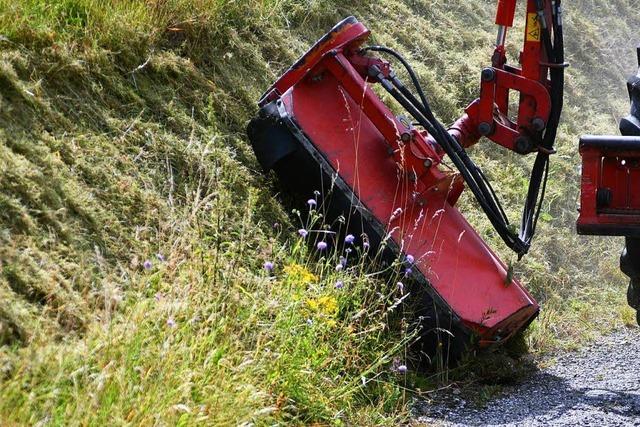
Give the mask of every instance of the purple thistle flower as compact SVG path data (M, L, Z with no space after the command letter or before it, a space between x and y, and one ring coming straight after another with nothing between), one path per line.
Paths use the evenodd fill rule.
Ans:
M403 374L407 372L408 370L407 366L405 365L399 365L396 369L398 373L402 373Z
M410 264L413 264L415 261L415 259L413 255L408 254L406 257L406 261Z
M144 269L146 270L150 270L152 267L152 262L149 260L145 260L143 264Z
M346 254L348 254L352 252L352 249L350 248L346 248L345 251Z
M324 251L328 246L326 242L322 241L321 241L317 243L317 249L320 251Z
M398 289L402 295L403 293L404 295L404 284L402 282L398 282L397 285Z
M164 262L165 261L165 257L160 253L158 253L157 252L156 257L160 262Z
M411 275L412 273L412 269L410 268L406 268L404 274L405 277L407 277Z
M344 287L344 283L342 281L338 280L337 282L336 280L335 287L337 289L342 289Z
M345 243L349 244L353 244L355 240L355 236L351 234L348 234L345 238Z
M175 328L177 326L176 322L173 317L169 317L167 320L167 325L172 328Z
M268 272L269 272L273 271L274 267L274 266L273 262L267 261L263 264L263 268Z
M310 209L314 208L317 204L316 200L314 199L309 199L307 202L308 206L309 204Z
M306 229L302 228L298 230L298 234L303 238L304 238L308 235L308 231Z
M370 247L370 245L368 241L364 241L363 244L363 248L365 251L369 249Z

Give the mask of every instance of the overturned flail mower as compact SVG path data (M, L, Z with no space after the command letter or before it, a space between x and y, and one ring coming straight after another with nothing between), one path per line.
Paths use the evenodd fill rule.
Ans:
M306 196L317 190L332 194L325 207L327 216L334 218L343 215L348 218L348 230L358 236L366 235L373 249L390 236L385 250L392 256L403 258L412 253L414 257L413 275L429 297L423 303L437 307L436 311L427 309L425 322L453 331L456 346L464 346L474 336L481 347L503 342L529 323L538 313L538 305L455 207L461 192L469 186L504 241L520 255L527 251L532 231L521 236L515 235L484 176L465 154L464 148L474 143L483 135L495 135L501 145L524 154L538 150L544 130L549 124L551 103L545 74L543 83L520 75L526 73L498 63L484 70L482 90L486 97L474 101L452 128L446 131L433 115L414 74L406 62L391 50L379 47L363 48L370 33L363 24L351 17L339 23L278 79L259 101L259 115L249 123L248 133L257 158L265 171L274 170L282 184L291 194ZM494 104L506 108L503 90L519 90L532 107L521 111L522 123L512 122L494 108ZM387 62L370 54L373 50L398 57L408 70L419 96L415 96L399 80ZM375 83L388 92L412 115L413 120L397 117L379 98L371 88ZM523 225L531 228L537 214L529 207ZM442 162L447 157L457 170L446 167ZM535 199L527 204L536 207L537 189L533 189ZM526 89L516 85L522 81L527 84Z

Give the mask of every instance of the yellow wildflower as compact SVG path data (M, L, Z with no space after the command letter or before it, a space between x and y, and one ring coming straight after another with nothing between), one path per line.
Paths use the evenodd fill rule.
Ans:
M284 267L284 272L286 276L285 281L286 284L290 284L299 285L311 283L318 281L318 277L309 271L308 269L301 265L294 263L295 264L290 264Z
M334 319L330 319L326 321L326 325L330 327L330 328L334 328L337 326L337 322Z
M307 300L306 303L310 311L326 316L331 317L337 315L338 311L338 306L336 298L332 296L320 296L322 297Z

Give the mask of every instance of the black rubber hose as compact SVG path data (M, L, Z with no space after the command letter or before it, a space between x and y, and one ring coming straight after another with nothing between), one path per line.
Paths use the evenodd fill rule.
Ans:
M544 47L548 57L548 62L554 62L555 58L553 57L554 49L551 42L551 38L548 24L544 16L545 5L543 0L536 0L536 6L538 14L539 23L541 30L541 35Z
M554 38L553 51L547 55L552 58L555 66L550 69L552 107L546 130L542 142L542 147L547 151L552 149L556 136L563 105L564 79L564 53L563 32L561 16L561 0L557 0L553 14L553 32ZM529 188L523 212L520 239L530 244L535 233L546 190L549 168L549 156L547 152L540 151L536 157L532 170Z
M404 96L414 105L418 106L430 125L427 129L438 141L460 171L476 198L494 226L505 242L521 256L528 250L534 235L546 191L549 168L549 154L540 150L537 156L532 170L529 188L523 212L520 234L517 238L508 228L508 219L490 183L479 168L473 163L464 150L435 117L413 69L403 57L392 49L380 46L373 46L363 49L374 51L389 53L401 62L407 71L420 98L421 103L403 86L399 86ZM562 24L560 17L561 1L557 0L552 19L552 24L554 40L552 45L547 21L541 22L543 42L549 62L561 65L551 69L550 76L552 83L552 108L541 146L547 150L552 149L555 139L563 102L564 72L562 66L564 59ZM538 11L544 11L544 1L537 0ZM496 227L496 222L502 224ZM513 247L518 246L518 251Z
M398 93L394 93L388 80L382 84L400 104L415 117L418 121L440 144L462 175L473 194L494 227L505 243L521 257L529 250L529 244L509 229L509 221L490 183L482 172L468 156L466 152L459 143L444 127L435 117L414 71L405 59L399 54L391 49L379 46L373 46L362 49L374 51L389 53L400 61L408 73L422 101L420 101L394 76L390 79ZM376 76L381 80L385 80L385 77ZM414 114L420 112L421 118Z
M377 45L375 46L369 46L364 48L363 51L371 51L382 52L387 53L395 57L404 67L408 73L411 80L421 100L422 105L424 108L428 108L428 102L419 82L416 74L413 69L410 65L400 54L393 50L389 48L382 46Z
M429 118L432 114L431 110L425 109L421 111L427 118L434 128L432 129L427 129L432 136L438 141L443 148L449 147L451 152L450 156L457 166L462 163L467 169L478 173L478 177L471 174L471 177L480 191L480 195L487 204L487 198L485 192L482 192L477 183L479 177L483 182L488 183L481 170L474 164L468 165L465 161L466 153L464 150L454 138L450 139L450 135L441 125L439 121L433 117ZM403 95L407 100L415 105L417 104L417 100L413 94L406 88L398 78L394 77L390 80L396 88L398 88ZM494 207L490 206L492 214L496 214L496 207L498 212L502 214L502 218L507 218L503 210L499 203ZM494 204L495 204L495 192L489 186Z
M434 136L458 169L483 210L498 233L508 246L520 255L526 253L528 247L509 229L508 224L501 214L505 212L495 202L492 198L488 200L486 196L491 193L479 184L483 179L480 169L469 159L464 150L455 139L445 129L444 131L448 137L443 137L443 126L438 122L434 123L425 116L426 111L421 111L420 107L416 106L417 99L401 83L398 79L393 79L391 85L386 78L380 78L384 88L430 133ZM465 160L472 163L470 168Z
M435 127L435 131L428 130L443 146L443 142L451 147L457 157L468 169L477 173L477 176L473 176L475 182L482 181L487 185L489 192L490 198L495 206L491 209L493 213L502 217L504 221L508 224L508 220L506 214L497 200L496 194L480 168L471 161L466 152L455 138L453 138L437 119L434 117L428 103L422 112ZM397 77L393 77L391 80L395 87L397 87L407 99L415 105L418 102L413 95L401 82ZM487 193L482 191L482 198L486 200Z

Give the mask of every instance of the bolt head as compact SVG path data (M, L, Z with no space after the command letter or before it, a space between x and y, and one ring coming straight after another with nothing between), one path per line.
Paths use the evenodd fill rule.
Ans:
M478 125L478 133L483 136L489 135L491 133L492 129L491 123L483 122Z
M517 153L524 154L531 152L531 151L533 147L532 141L528 138L524 136L521 136L516 139L515 144L515 148Z
M481 77L482 81L489 82L493 81L496 77L496 73L494 69L492 68L484 68L481 73Z
M541 118L534 118L532 121L532 125L535 131L543 131L546 126L546 125L545 121Z

